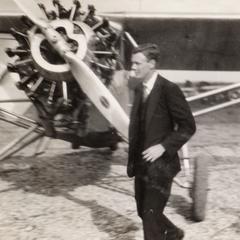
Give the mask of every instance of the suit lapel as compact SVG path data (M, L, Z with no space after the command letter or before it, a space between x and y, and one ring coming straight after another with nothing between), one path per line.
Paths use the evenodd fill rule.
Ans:
M146 133L147 131L154 113L159 101L159 97L161 93L162 87L162 83L161 78L158 74L158 76L156 80L152 90L150 94L149 95L147 104L148 104L147 108L146 117L146 123L145 128L146 126Z
M133 107L131 115L133 121L135 122L135 121L138 117L138 111L141 104L142 98L142 84L139 84L139 85L136 90L134 100Z

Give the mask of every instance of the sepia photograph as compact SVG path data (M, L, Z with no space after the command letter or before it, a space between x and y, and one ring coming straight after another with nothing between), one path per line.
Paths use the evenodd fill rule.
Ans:
M0 194L0 240L240 240L240 14L240 3L236 0L201 0L167 0L0 0Z

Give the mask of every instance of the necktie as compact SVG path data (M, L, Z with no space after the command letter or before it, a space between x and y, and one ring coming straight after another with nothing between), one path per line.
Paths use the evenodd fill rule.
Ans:
M148 90L146 85L144 83L143 86L143 94L142 98L143 102L145 102L148 96L148 91L146 90Z

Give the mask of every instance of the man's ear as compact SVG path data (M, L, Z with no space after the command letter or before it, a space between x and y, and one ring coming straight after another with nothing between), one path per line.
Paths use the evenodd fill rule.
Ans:
M156 67L156 61L153 59L152 58L149 62L149 63L151 67L151 69L155 69Z

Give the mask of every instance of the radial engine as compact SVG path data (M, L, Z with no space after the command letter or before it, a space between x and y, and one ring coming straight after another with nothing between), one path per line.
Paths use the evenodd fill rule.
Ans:
M9 56L14 58L15 62L7 64L9 71L18 73L20 79L17 83L17 87L25 92L36 108L38 113L40 123L45 129L48 136L54 137L58 131L63 131L66 133L76 133L80 136L84 136L86 132L89 106L91 103L74 79L68 64L49 43L45 37L35 24L25 16L21 18L25 27L19 31L12 28L11 33L18 42L17 48L9 48L5 51ZM79 1L74 1L72 7L68 10L57 0L53 0L54 10L48 11L43 4L39 4L39 6L46 16L50 24L64 39L71 47L71 51L73 52L90 67L106 86L110 86L115 70L122 67L119 57L119 49L121 36L122 32L120 27L95 14L96 11L94 5L89 5L87 11L83 11Z

